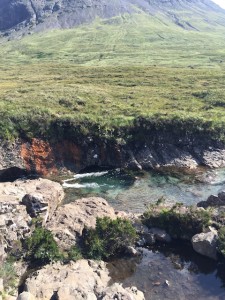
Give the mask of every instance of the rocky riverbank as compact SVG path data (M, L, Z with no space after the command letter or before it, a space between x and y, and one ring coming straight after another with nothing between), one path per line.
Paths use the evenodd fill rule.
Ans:
M200 203L198 207L187 207L180 205L168 206L160 202L153 205L142 215L127 214L123 212L115 211L103 198L91 198L81 199L69 204L61 205L64 194L62 188L59 184L46 179L37 179L35 180L19 180L12 183L0 183L0 237L1 241L0 252L0 263L2 267L0 274L1 280L1 295L6 299L59 299L115 299L145 299L144 294L135 287L123 288L120 284L112 282L105 262L101 261L96 262L90 259L81 259L78 255L74 262L68 258L63 262L56 262L49 264L44 264L39 270L26 272L29 265L26 259L26 253L23 253L24 241L33 235L36 226L34 221L41 217L42 227L51 232L58 246L64 253L70 251L74 246L82 244L86 228L95 228L97 218L107 217L113 220L121 219L128 220L132 223L138 235L136 243L137 250L127 244L126 255L141 255L138 249L154 245L156 243L169 243L175 239L182 239L187 240L193 245L193 249L199 253L212 259L221 259L225 252L224 241L224 192L216 196L212 196L204 203ZM14 257L14 263L9 263L14 271L8 274L6 268L10 258ZM17 294L17 286L20 285L19 296ZM21 282L21 278L25 278L25 281ZM202 208L210 205L210 208ZM13 293L13 297L8 295ZM25 271L27 275L23 276Z
M18 181L11 183L0 183L0 235L1 240L0 255L0 262L2 269L0 273L3 278L1 280L2 284L0 292L4 299L17 299L17 291L16 287L19 283L20 278L26 270L28 266L24 259L24 253L21 252L23 241L32 235L34 228L32 221L37 217L41 216L43 221L42 226L51 231L60 248L64 251L68 250L72 246L81 238L84 227L95 227L96 217L102 217L107 216L114 219L118 216L124 216L123 213L115 212L104 199L98 198L81 199L73 203L61 206L60 205L64 195L62 187L57 183L44 179ZM57 263L45 266L37 272L33 272L26 281L24 287L25 292L18 296L18 299L52 299L53 295L57 294L59 299L113 299L115 296L138 300L144 299L144 295L134 287L124 289L121 285L117 284L109 285L110 280L109 273L104 262L95 262L91 260L81 260L65 264ZM7 276L14 276L9 274L3 273L10 255L17 259L14 265L15 272L12 286L10 286ZM15 295L13 297L7 295L7 293Z

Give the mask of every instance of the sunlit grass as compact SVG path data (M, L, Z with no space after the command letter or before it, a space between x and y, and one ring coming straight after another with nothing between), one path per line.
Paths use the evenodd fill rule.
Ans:
M43 117L43 122L68 119L76 122L76 124L88 121L103 128L131 126L137 117L151 118L172 119L177 117L184 120L193 118L198 119L202 122L211 120L213 124L225 123L225 91L224 87L225 69L202 69L155 67L86 67L61 64L48 64L38 64L15 66L8 69L0 70L0 106L2 117L2 121L6 118L11 119L17 129L17 121L27 116L31 120L36 118L36 115ZM8 126L7 120L4 126Z
M212 14L212 21L215 17L215 24L212 26L204 22L204 16L197 20L192 16L187 13L183 12L182 19L196 26L197 30L186 30L176 25L164 16L160 15L153 17L143 13L131 15L124 15L108 20L101 20L97 19L93 24L80 26L74 29L60 30L56 30L28 36L19 41L12 41L5 44L1 45L0 63L4 64L33 63L41 61L59 61L63 63L80 64L89 66L124 65L150 65L179 66L204 66L211 67L223 63L225 59L225 43L224 39L225 27L220 25L216 17Z
M39 135L48 137L54 134L55 129L66 125L73 130L79 130L86 134L91 130L96 134L101 135L110 132L115 132L115 128L131 128L138 118L142 117L147 120L166 122L178 119L184 124L193 120L193 124L198 124L199 128L207 126L213 134L225 126L225 90L224 86L225 72L225 51L224 28L217 23L212 31L206 29L202 20L192 20L200 30L185 30L159 15L156 19L141 13L131 16L126 15L108 20L96 20L91 26L84 25L75 29L50 31L25 37L18 41L11 41L1 45L0 62L0 135L5 138L11 138L18 135L28 137Z

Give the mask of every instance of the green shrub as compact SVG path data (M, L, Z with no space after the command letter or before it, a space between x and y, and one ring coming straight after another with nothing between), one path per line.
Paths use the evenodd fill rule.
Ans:
M118 218L113 220L108 217L102 218L97 218L96 223L96 229L85 229L83 234L84 242L84 253L85 257L95 259L107 259L110 257L117 256L123 253L127 246L131 245L135 242L136 236L136 232L129 220Z
M68 256L68 260L71 261L71 260L76 261L82 258L82 254L80 249L76 246L72 246L69 250L67 254Z
M219 239L218 240L218 249L220 253L224 256L225 256L225 227L221 227L218 232Z
M53 237L52 233L46 229L41 227L36 227L34 231L31 236L25 242L26 258L31 264L37 264L41 265L49 263L53 261L56 261L62 258L62 254L60 253L59 248Z
M193 235L202 232L204 228L210 224L210 212L205 210L201 210L193 207L183 207L177 203L175 206L169 208L164 206L153 205L149 207L149 208L143 215L143 223L150 228L153 227L157 227L166 230L172 237L177 238L184 238L191 239Z

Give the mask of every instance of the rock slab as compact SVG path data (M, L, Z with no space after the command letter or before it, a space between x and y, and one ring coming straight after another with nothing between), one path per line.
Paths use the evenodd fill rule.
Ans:
M109 285L110 280L109 273L104 262L96 262L89 260L80 260L76 262L72 262L68 265L61 265L58 263L46 266L42 269L32 274L25 282L25 289L33 295L36 300L43 300L52 299L65 300L97 300L101 299L108 300L114 299L135 300L145 300L143 293L134 287L130 288L124 288L119 284L115 284Z
M19 246L20 240L25 238L30 232L30 226L31 218L29 214L30 210L36 202L37 198L38 197L34 196L38 194L41 205L46 205L47 209L44 214L45 219L50 218L64 197L64 191L60 184L46 179L38 179L34 180L19 180L12 182L0 183L0 261L3 261L5 257L5 249L15 249L15 247ZM22 204L22 200L27 197L28 194L31 202L27 201L25 205Z
M72 203L66 204L58 208L53 215L50 221L46 224L48 229L52 232L57 242L61 248L65 249L69 249L73 245L74 245L81 235L83 230L85 226L91 228L95 227L97 217L109 217L114 220L117 216L113 208L104 199L95 197L89 198L83 198L76 201Z
M37 213L41 213L43 207L47 207L46 208L44 216L50 218L58 206L64 198L64 191L62 187L59 183L55 182L45 179L40 178L35 180L18 180L14 182L10 182L0 183L0 213L6 213L13 209L13 205L18 205L21 201L26 207L28 212L32 217L37 216Z

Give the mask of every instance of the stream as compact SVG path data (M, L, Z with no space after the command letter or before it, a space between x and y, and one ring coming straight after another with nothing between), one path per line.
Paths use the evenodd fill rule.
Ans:
M140 213L144 211L148 205L163 197L170 203L181 202L188 205L196 204L198 201L206 200L209 195L216 194L225 188L225 169L220 169L212 170L201 168L194 170L186 170L178 171L172 168L166 168L155 171L143 172L125 172L121 170L93 170L80 174L76 174L63 180L63 184L66 194L65 203L70 202L82 197L97 196L105 198L115 209ZM220 300L225 299L225 264L220 262L216 262L200 255L194 252L190 244L186 244L180 240L167 245L158 245L148 249L142 249L143 253L142 257L129 259L118 259L108 263L108 268L113 282L119 282L126 286L135 286L144 292L146 300L159 300L163 299L180 300L193 300L198 298L198 300Z
M115 209L127 211L136 213L140 213L144 211L148 205L163 197L169 202L173 203L180 202L189 205L195 204L200 201L206 200L209 195L216 194L225 188L225 169L223 168L214 170L210 169L200 168L196 170L183 170L182 172L172 168L166 168L147 172L138 172L128 173L119 169L115 170L99 170L87 173L77 174L63 181L63 185L65 189L66 195L65 202L67 203L83 197L96 196L104 197Z

